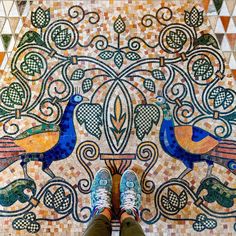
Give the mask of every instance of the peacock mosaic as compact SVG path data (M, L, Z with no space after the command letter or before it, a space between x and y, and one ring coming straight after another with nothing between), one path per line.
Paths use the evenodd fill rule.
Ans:
M179 235L234 235L236 230L236 210L235 206L236 190L235 176L236 172L236 104L235 81L223 57L216 39L201 5L194 1L121 1L65 1L35 1L20 33L19 39L1 79L0 101L0 207L1 235L38 235L81 235L91 217L89 194L94 175L99 168L107 165L115 180L114 195L118 195L117 188L121 174L129 167L139 175L143 194L141 213L141 223L146 235ZM113 225L114 231L118 230L119 201L115 200Z

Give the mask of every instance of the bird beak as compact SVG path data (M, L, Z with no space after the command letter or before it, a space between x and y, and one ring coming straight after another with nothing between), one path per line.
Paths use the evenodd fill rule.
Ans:
M89 98L83 96L83 100L86 101L90 101Z
M156 98L150 98L149 101L152 102L156 102Z

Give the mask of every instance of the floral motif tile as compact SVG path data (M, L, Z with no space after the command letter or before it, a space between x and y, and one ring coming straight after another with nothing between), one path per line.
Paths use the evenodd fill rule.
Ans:
M115 204L113 224L114 235L118 234L119 196L117 188L122 173L129 167L136 172L140 180L143 198L140 214L140 223L147 235L235 235L235 209L236 185L234 180L236 172L236 143L235 80L221 50L219 42L209 23L206 7L195 1L109 1L34 1L3 74L0 93L0 172L0 195L1 235L56 235L82 235L91 217L89 192L94 175L99 168L106 166L111 171L115 186L113 193Z

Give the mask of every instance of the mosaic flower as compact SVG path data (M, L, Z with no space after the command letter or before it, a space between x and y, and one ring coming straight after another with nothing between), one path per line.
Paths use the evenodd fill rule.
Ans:
M125 23L120 15L119 16L114 23L114 31L119 34L123 33L125 31L126 27Z
M35 213L31 212L24 214L24 216L19 218L16 218L12 223L13 228L16 230L22 230L26 229L29 233L37 233L40 229L40 224L36 221L36 217Z
M42 58L42 57L35 53L30 53L26 55L23 62L21 63L21 67L22 71L28 75L33 76L35 76L35 72L36 73L41 75L42 71L40 70L44 68L44 64Z
M188 198L186 192L183 190L179 195L169 188L168 189L167 196L162 195L161 200L163 206L167 211L174 212L178 212L186 206Z
M216 87L210 92L209 99L212 99L214 102L214 108L219 108L221 106L225 109L226 109L232 105L234 101L235 96L235 92L233 90L229 89L225 89L224 87L220 86Z
M20 83L14 82L16 83L12 83L9 87L3 88L3 89L0 96L1 100L5 106L13 108L18 105L23 105L23 100L25 97L25 92L22 87Z
M175 31L170 31L168 36L166 37L167 43L171 48L176 49L182 48L185 43L186 43L187 39L187 38L185 34L182 30L177 30L174 32Z
M39 6L35 12L32 12L31 16L31 20L34 27L38 28L42 28L46 27L49 23L50 19L50 9L44 10L40 7Z
M190 12L186 11L185 12L185 20L186 24L190 26L191 27L199 27L203 22L203 11L197 11L199 10L195 7L194 6Z
M198 232L200 232L206 229L212 229L216 228L217 224L216 220L208 218L207 217L205 214L199 214L196 219L196 221L193 225L193 229Z
M52 39L55 43L58 48L65 47L70 43L71 39L71 34L69 33L67 28L62 29L62 28L63 27L59 26L55 28L52 34Z
M49 190L48 189L46 193L45 192L44 203L46 207L54 209L57 212L61 214L69 208L71 203L71 196L70 194L66 196L63 187L61 187L57 189L54 194Z
M194 71L194 75L196 79L201 80L206 80L210 78L213 74L214 70L212 65L210 61L203 58L204 59L199 59L193 63L192 70Z

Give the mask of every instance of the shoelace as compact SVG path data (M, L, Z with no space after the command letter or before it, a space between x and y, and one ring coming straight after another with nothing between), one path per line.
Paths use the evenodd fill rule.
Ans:
M123 201L122 208L125 209L133 209L135 204L136 195L135 191L131 190L126 190L124 194L125 194L124 199L124 203Z
M97 198L96 203L96 207L97 209L104 208L104 207L111 208L111 193L105 189L101 188L103 189L98 189L96 192Z

